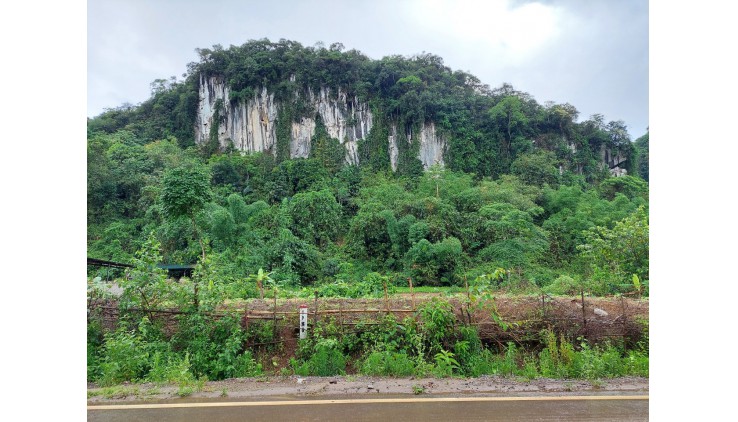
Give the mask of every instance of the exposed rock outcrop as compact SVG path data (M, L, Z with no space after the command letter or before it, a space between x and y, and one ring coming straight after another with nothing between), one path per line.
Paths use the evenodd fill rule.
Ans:
M247 152L275 152L276 132L279 105L274 99L274 95L264 88L252 98L242 102L231 103L228 88L221 77L202 78L200 82L198 115L196 119L195 136L198 144L207 142L213 127L217 104L223 104L219 111L218 140L221 149L231 145L239 150ZM323 122L329 135L339 140L346 150L346 163L358 164L357 141L365 138L373 127L373 117L368 105L348 96L346 92L339 89L334 96L329 88L323 88L316 94L310 90L305 94L306 100ZM311 147L311 138L315 134L316 124L315 118L303 117L297 122L291 122L291 127L289 144L290 158L304 158L309 156Z
M263 88L254 97L242 102L231 102L229 89L221 77L200 77L199 104L195 130L196 142L201 145L210 139L212 127L217 124L217 137L220 148L232 146L241 151L275 153L277 120L280 104L274 100L274 94ZM359 164L358 141L366 139L373 127L374 118L368 104L348 95L344 90L337 89L334 96L330 88L324 87L316 93L311 90L303 93L305 100L314 111L314 116L320 116L329 136L338 140L346 150L345 161L350 164ZM438 164L443 165L446 141L437 133L434 122L423 124L417 136L419 145L418 157L425 168ZM289 158L307 158L311 150L311 141L316 129L316 117L304 117L290 123ZM398 153L396 124L391 126L388 145L392 169L397 170ZM412 144L414 134L408 131L405 138ZM222 105L218 111L219 123L214 121L218 104Z

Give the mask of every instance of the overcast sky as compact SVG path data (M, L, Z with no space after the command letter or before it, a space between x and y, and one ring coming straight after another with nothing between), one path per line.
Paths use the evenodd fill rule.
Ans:
M550 0L532 1L498 0L475 1L430 0L357 1L319 0L313 1L187 0L88 0L88 77L87 112L89 117L126 103L137 104L150 97L149 83L158 78L181 77L188 62L196 61L195 48L208 48L215 44L240 45L252 39L295 40L308 47L322 40L326 46L339 41L348 49L357 49L373 59L395 54L410 55L426 52L441 56L450 69L468 71L493 88L506 82L530 94L541 104L547 101L573 104L580 112L579 122L596 113L603 114L606 120L624 120L633 139L644 134L649 124L648 105L648 0Z

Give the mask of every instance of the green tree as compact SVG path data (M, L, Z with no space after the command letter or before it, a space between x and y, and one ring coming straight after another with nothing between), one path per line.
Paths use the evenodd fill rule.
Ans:
M527 129L529 118L524 114L522 101L519 97L515 95L505 97L497 104L488 111L489 116L503 134L503 142L501 146L501 155L508 163L513 154L512 145L516 138L523 136Z
M156 310L171 296L172 290L166 279L166 272L156 266L161 262L160 245L152 232L134 258L134 267L128 271L128 276L122 278L119 282L123 292L120 299L120 303L123 308L132 307L140 307L149 310L149 319L154 320L151 311Z
M543 187L544 183L554 187L558 185L560 177L556 158L553 153L543 150L538 150L534 152L521 154L514 160L511 166L511 173L519 177L526 184Z
M624 175L619 177L611 177L601 182L598 188L604 198L609 200L613 200L617 194L622 194L628 198L632 199L637 197L648 198L648 183L637 177Z
M406 254L405 259L407 267L414 280L416 280L418 285L449 285L453 284L457 269L462 262L463 257L463 253L460 241L453 237L448 237L439 242L431 244L428 240L422 239L414 244Z
M302 239L323 247L331 240L335 240L340 228L341 208L331 191L325 190L302 192L295 195L287 204L287 211L292 221L290 228L292 232Z
M612 230L605 227L596 227L586 232L586 243L578 247L585 261L589 263L593 272L593 277L604 284L603 290L613 290L613 285L624 284L629 284L634 274L641 280L649 280L649 238L648 215L645 207L640 207L635 213L616 223Z
M634 166L637 173L643 179L648 182L649 178L649 134L647 131L646 134L639 138L634 142L634 145L637 155L636 165Z
M203 261L205 257L205 246L196 222L195 217L211 199L210 180L210 173L205 166L189 164L173 168L165 172L162 181L161 202L165 215L169 218L175 219L184 217L189 219L201 248Z

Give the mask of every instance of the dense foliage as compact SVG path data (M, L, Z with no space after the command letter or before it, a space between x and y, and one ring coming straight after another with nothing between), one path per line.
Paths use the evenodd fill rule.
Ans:
M207 256L224 280L243 279L263 268L284 285L359 283L372 271L400 281L412 277L416 285L458 285L463 278L505 268L507 284L544 287L565 275L598 294L628 290L633 276L648 282L648 133L633 146L623 122L606 123L599 114L577 124L578 111L570 104L538 104L531 96L506 85L492 91L472 75L445 67L441 58L428 54L372 60L355 50L345 51L342 45L304 47L297 42L259 40L238 47L199 49L200 62L190 64L184 80L159 80L152 84L152 97L141 105L110 110L88 121L88 255L128 263L152 233L166 262L195 263ZM277 151L250 155L194 144L193 131L199 80L206 75L219 75L227 81L234 102L249 98L262 86L274 91L292 120L309 112L293 95L298 90L337 86L370 103L378 118L371 135L360 143L361 167L345 165L338 140L329 137L319 120L310 159L290 159ZM410 129L433 120L448 138L446 166L424 170L412 151L401 151L397 173L389 170L386 136L388 121ZM606 149L627 158L625 165L633 176L611 177L599 154ZM620 250L628 241L643 245L626 256ZM623 230L639 239L623 239Z

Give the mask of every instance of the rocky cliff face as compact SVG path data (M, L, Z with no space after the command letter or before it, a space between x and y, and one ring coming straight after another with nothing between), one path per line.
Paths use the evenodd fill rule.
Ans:
M443 157L446 147L446 141L437 134L434 123L430 122L423 125L420 135L420 143L419 158L426 169L435 164L444 165Z
M221 77L200 77L199 102L195 131L195 138L198 145L207 142L215 122L217 103L223 104L218 112L220 123L217 130L217 136L220 147L225 148L232 144L236 149L247 152L275 152L277 115L280 105L274 101L274 95L264 88L252 98L244 102L232 104L229 98L229 90ZM366 138L372 129L374 118L368 104L359 101L339 88L333 96L331 89L323 87L318 93L309 90L303 94L307 102L321 118L330 137L340 140L346 151L345 161L351 164L359 164L358 141ZM418 135L420 147L418 157L426 168L437 163L442 165L446 142L437 134L433 122L423 125ZM311 148L311 138L315 134L316 122L313 117L305 117L291 123L289 146L290 158L308 158ZM397 144L396 127L392 126L388 142L392 168L397 170ZM408 132L405 137L411 142L414 134Z
M618 149L613 150L602 145L600 151L601 162L609 168L611 175L618 177L627 174L627 170L624 168L622 168L627 160L627 158L622 152L617 150Z
M199 106L196 120L195 137L197 143L206 143L210 135L211 128L217 123L213 121L217 101L222 100L222 108L220 112L220 124L218 128L218 140L222 149L232 143L234 147L240 150L253 152L272 151L276 141L275 128L277 113L277 106L274 101L274 95L269 93L264 89L244 104L231 105L229 98L229 89L221 78L213 77L208 79L201 78L199 96Z
M274 95L264 88L252 98L244 102L231 104L229 97L229 90L222 78L211 77L200 79L198 115L196 119L195 138L198 144L207 142L209 138L216 114L217 103L221 100L222 108L219 112L218 141L222 149L230 145L242 151L274 153L276 141L276 127L279 104L275 102ZM350 98L345 92L338 90L336 95L331 95L330 88L322 88L317 94L309 90L305 95L307 101L321 118L330 136L339 140L346 150L346 163L358 164L357 141L365 138L373 127L373 117L368 104L359 102L356 97ZM290 158L308 157L311 147L311 138L315 133L316 123L314 118L307 117L291 123L291 134L289 142Z

